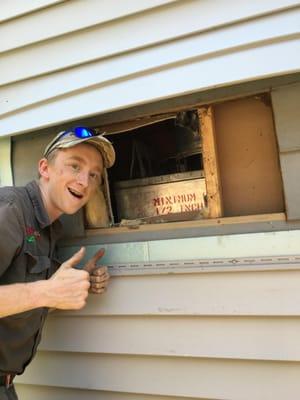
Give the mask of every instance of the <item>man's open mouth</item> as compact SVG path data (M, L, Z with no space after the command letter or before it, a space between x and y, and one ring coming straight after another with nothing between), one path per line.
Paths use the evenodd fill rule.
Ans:
M83 198L83 194L80 193L73 189L69 188L68 189L68 190L72 196L73 194L73 196L78 199L82 199Z

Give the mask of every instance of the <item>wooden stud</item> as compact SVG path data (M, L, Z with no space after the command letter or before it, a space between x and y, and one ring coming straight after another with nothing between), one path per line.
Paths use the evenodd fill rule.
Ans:
M208 205L208 218L217 218L222 216L223 212L220 177L217 156L217 151L215 130L213 108L211 105L206 107L202 107L198 109L199 123L202 139L203 161L206 184Z

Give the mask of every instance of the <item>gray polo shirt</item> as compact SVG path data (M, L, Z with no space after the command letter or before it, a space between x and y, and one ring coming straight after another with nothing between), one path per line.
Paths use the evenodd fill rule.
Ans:
M55 255L55 243L61 232L61 225L58 220L51 224L47 213L43 204L39 187L34 180L25 187L8 187L0 188L0 285L7 285L15 283L24 283L47 279L56 271L60 264ZM8 317L0 318L0 374L9 373L21 374L26 366L30 362L34 355L41 337L41 330L48 312L48 308L38 308L32 310L13 315Z

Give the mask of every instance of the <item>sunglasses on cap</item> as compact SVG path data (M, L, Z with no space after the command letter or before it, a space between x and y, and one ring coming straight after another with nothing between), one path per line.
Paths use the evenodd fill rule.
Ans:
M80 139L86 139L90 137L98 136L99 135L94 129L86 127L79 126L67 130L62 132L56 137L54 139L48 146L44 154L44 156L50 155L49 154L58 142L63 138L71 134Z

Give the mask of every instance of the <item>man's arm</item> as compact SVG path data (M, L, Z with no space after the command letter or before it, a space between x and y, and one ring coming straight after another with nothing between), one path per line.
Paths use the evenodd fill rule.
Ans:
M45 305L43 299L44 295L43 290L43 281L37 281L39 282L25 283L19 283L7 285L0 286L0 317L3 317L19 313L43 306Z
M88 272L83 270L74 269L73 267L77 265L84 256L85 249L82 248L65 262L61 266L49 280L45 280L29 283L19 283L0 286L0 317L4 317L40 307L45 307L63 309L79 309L85 306L90 285Z

